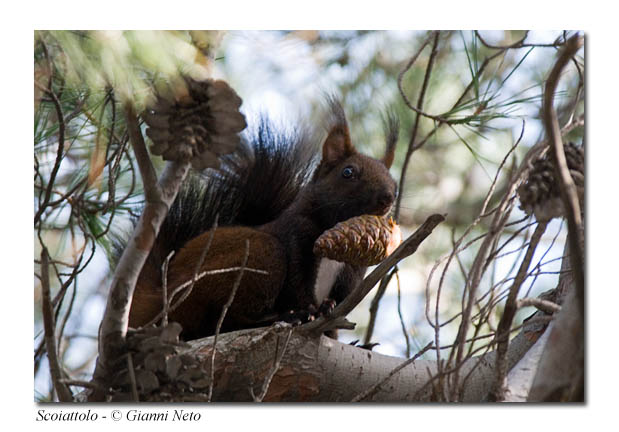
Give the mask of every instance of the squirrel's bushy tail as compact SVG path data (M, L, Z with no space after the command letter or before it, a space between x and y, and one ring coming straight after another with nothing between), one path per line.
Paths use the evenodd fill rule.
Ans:
M304 130L283 130L263 118L254 129L244 133L240 150L222 158L222 165L219 171L208 170L200 174L192 173L181 188L161 228L145 267L157 273L169 253L180 249L186 242L208 230L217 222L217 226L230 226L234 225L253 226L261 225L276 219L294 200L302 187L309 181L317 163L317 143L309 132Z

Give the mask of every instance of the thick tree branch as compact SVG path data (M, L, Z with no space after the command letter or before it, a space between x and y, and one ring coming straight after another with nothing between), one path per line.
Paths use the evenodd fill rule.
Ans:
M143 212L125 249L118 263L108 295L107 305L99 330L99 357L94 379L105 376L107 370L119 357L124 351L124 339L127 331L129 310L137 278L151 249L160 227L190 167L190 162L168 162L158 183L151 163L149 159L145 144L139 128L138 120L132 107L128 106L125 111L131 140L143 180L146 201Z
M257 397L254 393L253 387L250 385L250 393L255 403L256 402L262 402L264 399L267 393L273 378L279 369L281 364L282 359L285 354L291 336L294 329L292 326L289 330L281 349L278 348L279 342L276 346L274 363L271 370L266 377L263 383L260 394Z
M543 122L551 144L551 153L555 162L555 176L559 187L565 210L568 223L571 262L577 289L576 293L580 306L579 311L584 317L584 255L581 246L580 236L582 224L578 193L576 187L568 169L557 114L554 108L554 96L562 70L582 46L585 39L578 35L574 35L567 41L566 46L557 60L547 80L544 94L543 107Z
M356 396L352 400L352 402L356 402L361 401L377 393L378 391L387 381L404 368L413 363L426 352L432 348L433 344L431 342L411 358L407 360L400 365L394 369L382 380L365 391Z
M537 363L537 367L527 399L529 402L558 401L584 401L585 346L584 339L584 318L580 312L580 305L577 297L575 275L570 269L572 261L568 255L571 251L570 243L568 238L564 250L564 256L561 268L561 276L557 290L558 303L562 303L561 310L557 313L546 343L541 356Z
M280 360L277 372L273 375L264 401L287 401L320 402L350 401L361 393L365 401L401 402L433 401L432 381L437 377L438 369L435 361L417 358L408 360L397 357L387 356L339 342L324 336L316 337L304 332L294 331L287 343L286 353ZM244 330L220 335L214 374L218 379L213 391L213 401L227 402L236 401L252 401L251 393L248 389L253 383L262 382L273 373L273 360L281 350L277 340L286 339L290 333L289 326ZM491 389L494 378L495 353L491 352L484 355L467 359L462 366L463 373L470 375L462 400L466 402L481 402ZM545 328L531 320L526 322L518 335L511 341L507 356L509 370L517 363L537 340ZM184 354L200 359L208 373L210 368L210 358L213 348L212 337L190 342L191 347Z

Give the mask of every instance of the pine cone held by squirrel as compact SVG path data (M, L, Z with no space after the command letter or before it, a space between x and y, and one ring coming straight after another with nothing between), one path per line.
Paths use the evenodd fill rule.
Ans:
M389 217L370 215L363 215L338 223L332 228L324 232L315 242L313 251L315 255L346 263L364 266L369 266L378 264L393 252L401 242L401 234L399 226Z

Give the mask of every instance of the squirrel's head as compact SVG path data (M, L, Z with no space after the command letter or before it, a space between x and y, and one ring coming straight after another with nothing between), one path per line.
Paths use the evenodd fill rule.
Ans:
M389 212L396 198L397 184L390 174L389 169L394 158L395 145L397 140L397 121L390 117L388 123L386 152L381 161L358 153L352 143L342 107L336 102L331 101L331 108L334 120L322 147L322 159L314 174L311 187L315 209L319 213L320 219L329 225L363 214L384 215Z

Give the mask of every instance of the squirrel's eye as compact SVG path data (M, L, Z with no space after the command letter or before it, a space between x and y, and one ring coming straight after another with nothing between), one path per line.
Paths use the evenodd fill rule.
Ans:
M348 179L352 177L354 173L354 168L350 166L346 166L342 171L342 177Z

